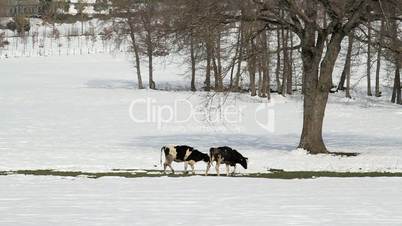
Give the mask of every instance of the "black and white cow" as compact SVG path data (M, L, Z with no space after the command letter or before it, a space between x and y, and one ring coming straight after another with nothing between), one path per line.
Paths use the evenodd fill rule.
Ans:
M234 169L233 173L235 173L237 163L241 165L244 169L247 169L247 166L248 158L244 157L236 150L226 146L222 146L224 147L220 147L214 148L215 147L210 148L210 160L212 160L208 163L206 171L206 175L208 175L208 172L211 166L212 162L216 161L216 166L215 166L218 177L220 175L219 168L220 164L226 164L226 169L227 177L229 174L229 167L234 165Z
M172 171L174 174L174 170L171 165L172 161L179 162L184 162L184 169L186 173L187 171L187 167L189 164L192 169L192 174L195 174L194 168L194 164L199 161L203 161L208 163L210 162L210 158L208 155L197 150L192 147L184 145L179 145L175 146L165 146L161 148L161 158L160 160L162 165L162 152L164 152L165 156L165 161L163 165L164 167L164 174L166 171L167 165Z

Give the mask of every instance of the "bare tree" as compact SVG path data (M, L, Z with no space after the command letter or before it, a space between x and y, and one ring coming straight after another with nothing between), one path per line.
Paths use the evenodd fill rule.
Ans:
M123 26L116 27L120 30L120 34L124 36L128 33L129 38L132 50L134 54L136 72L137 74L137 81L139 90L144 88L142 80L141 71L140 46L139 48L137 33L140 31L140 27L138 25L139 15L136 9L137 6L127 0L125 1L116 1L116 0L112 2L114 8L113 15L118 20L114 24L118 23Z
M364 22L367 15L366 9L369 2L362 0L354 1L350 0L338 1L311 0L307 1L271 1L255 2L263 6L259 14L258 18L268 24L283 26L296 34L301 41L301 55L303 64L304 86L304 110L303 127L299 147L305 149L311 153L326 153L328 152L323 140L322 135L323 122L328 95L331 87L332 74L336 60L340 51L343 38L354 28ZM318 24L317 21L323 21L322 15L317 13L320 9L324 10L325 14L329 16L329 21L326 26ZM281 17L278 13L278 8L286 11L287 17ZM248 18L233 16L230 18L237 18L247 20ZM324 41L329 38L327 46Z
M292 51L295 47L293 45L293 34L300 41L299 48L302 63L303 120L303 127L298 148L306 149L310 153L329 153L323 141L323 127L325 112L329 94L332 87L332 75L336 61L341 49L341 44L345 37L349 35L349 63L345 67L343 79L347 81L349 97L350 81L350 58L353 41L352 32L355 28L365 25L369 28L368 35L368 50L367 72L368 94L371 94L370 74L372 47L372 24L381 19L392 21L400 20L400 0L385 1L349 0L302 0L298 1L282 0L208 0L204 1L186 0L170 0L168 1L141 1L141 6L138 10L140 20L135 22L141 26L140 32L135 34L139 37L140 50L144 50L149 62L150 80L150 88L154 88L152 69L152 57L157 51L164 28L158 24L162 20L159 16L164 14L159 9L169 6L172 2L179 1L181 5L192 4L199 4L199 10L192 15L197 19L188 20L187 26L194 29L190 29L200 45L194 45L196 39L190 39L189 51L192 64L192 85L195 78L195 50L202 50L202 60L205 67L205 90L209 91L211 87L211 71L215 79L215 91L223 91L223 77L228 73L225 65L230 58L231 77L233 77L235 58L237 58L237 71L233 81L233 90L238 90L240 86L242 60L247 62L247 70L250 81L249 88L252 96L256 95L257 90L256 83L258 74L258 92L261 97L269 93L269 52L266 39L262 33L268 30L277 32L277 48L275 52L277 60L275 74L278 92L284 95L292 92L293 75ZM390 48L397 53L394 62L396 66L394 88L396 102L400 94L400 77L399 73L400 61L400 55L397 50L400 42L396 34L392 40L394 44L383 48ZM232 48L228 48L221 42L232 34L224 32L227 27L236 28L237 40ZM168 18L163 18L167 24L171 23ZM235 49L234 58L232 53L229 49ZM391 9L395 9L396 13L390 14ZM280 76L281 71L283 80L281 85ZM339 88L344 86L342 81Z
M163 23L163 11L165 6L159 1L148 1L113 0L112 3L114 13L114 17L117 22L125 24L121 33L123 35L127 35L129 32L130 39L136 59L136 64L138 79L140 81L139 58L143 55L147 57L148 64L149 89L156 89L156 85L154 79L154 66L153 62L155 56L164 56L168 54L168 50L166 44L166 30Z

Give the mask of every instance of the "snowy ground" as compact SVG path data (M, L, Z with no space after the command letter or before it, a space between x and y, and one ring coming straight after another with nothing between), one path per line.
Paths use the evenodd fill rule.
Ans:
M3 59L0 63L1 82L0 87L0 157L1 161L0 170L27 169L46 169L108 171L115 168L124 169L160 169L159 162L160 147L166 144L189 144L206 153L211 146L226 145L234 147L249 158L249 169L241 172L263 172L270 168L290 170L370 171L402 171L402 109L398 106L389 104L386 99L376 100L361 97L358 92L353 94L359 98L352 100L345 100L340 94L331 96L325 119L324 138L330 151L358 152L363 153L357 157L311 156L296 148L300 135L302 119L302 101L300 96L285 98L274 95L272 104L268 106L268 113L275 116L268 122L273 128L266 130L257 123L253 112L261 106L266 106L265 101L258 98L252 98L247 94L233 94L229 96L214 96L213 103L225 100L223 106L232 106L236 109L245 106L245 110L237 115L240 119L229 123L221 118L214 122L205 122L204 119L212 116L201 114L201 120L191 119L183 123L175 121L159 125L154 121L147 123L136 123L130 118L129 109L133 101L151 99L153 106L173 106L174 101L181 100L198 107L202 106L211 99L206 92L192 93L188 91L189 80L181 74L185 69L181 62L168 60L164 65L158 65L155 73L157 85L162 91L136 90L135 71L125 56L114 57L100 54L69 57L64 56ZM134 106L133 112L137 116L146 116L147 106L143 104ZM177 109L178 114L185 113L189 108L185 105ZM205 165L201 162L196 169L203 170ZM181 170L183 165L176 164L175 168ZM212 117L224 115L216 112ZM162 110L162 116L170 112Z
M180 61L169 59L156 69L155 78L159 91L135 89L135 71L125 56L92 55L17 58L1 59L0 64L0 171L28 169L48 169L102 172L121 169L159 169L160 147L167 144L189 144L206 153L211 146L226 145L234 147L249 158L249 170L240 169L242 173L263 172L270 168L289 170L366 171L402 172L402 109L385 101L387 96L379 100L362 97L358 88L354 93L355 100L345 100L340 94L331 95L325 120L324 137L330 151L361 152L359 156L350 158L321 155L311 156L296 148L301 130L302 114L302 101L300 96L284 98L274 94L272 103L244 94L219 95L213 96L205 92L189 93L189 80L181 74L186 70ZM109 177L94 179L83 177L69 177L8 175L0 177L0 225L175 225L179 224L204 225L402 225L401 178L322 178L307 180L284 180L214 177L189 177L127 178ZM174 111L180 118L189 113L192 105L197 116L186 121L166 120L170 113L167 108L174 106L175 101L182 101ZM154 114L165 121L159 125L157 119L142 123L133 121L132 116L141 117ZM225 119L225 109L234 110L234 118ZM139 104L131 108L133 101L145 101L152 105ZM199 174L205 169L205 164L199 163L196 167ZM212 113L204 114L199 110L206 106ZM175 169L182 170L182 164L174 164ZM197 82L199 89L202 81Z
M244 178L191 177L183 178L138 178L134 179L114 178L89 179L85 178L69 178L25 176L0 177L0 208L1 212L0 225L39 225L43 226L54 225L162 225L294 225L402 225L402 198L400 194L402 183L402 178L323 178L307 180L275 180Z

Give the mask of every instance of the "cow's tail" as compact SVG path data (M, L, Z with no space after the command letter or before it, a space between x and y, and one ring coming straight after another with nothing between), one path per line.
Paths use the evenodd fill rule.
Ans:
M162 154L165 149L165 147L164 145L161 149L160 158L160 164L162 167Z

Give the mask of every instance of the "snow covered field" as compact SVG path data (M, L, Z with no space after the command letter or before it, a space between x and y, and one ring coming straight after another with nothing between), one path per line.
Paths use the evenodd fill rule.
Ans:
M11 58L0 61L0 103L1 107L0 116L0 170L31 169L44 169L106 171L113 169L160 169L159 162L160 147L167 144L189 144L206 153L211 146L228 145L237 149L248 157L250 169L241 172L264 172L270 168L290 170L369 171L383 171L398 172L402 171L402 109L385 101L387 97L380 100L375 100L354 94L358 98L354 100L345 100L340 94L331 95L325 119L324 137L330 151L359 152L359 156L350 158L321 155L307 155L301 150L295 149L299 140L302 120L302 101L300 96L284 98L274 94L272 104L267 107L273 111L274 120L269 121L274 130L266 130L256 122L253 111L261 106L266 106L265 101L258 98L252 98L247 94L235 94L213 97L213 103L223 100L223 106L246 107L246 111L238 113L239 121L228 123L220 118L214 122L192 119L185 122L175 121L159 125L154 121L146 123L135 123L130 117L129 109L133 101L151 99L153 106L174 106L174 101L181 100L191 104L196 108L204 106L211 99L206 92L193 93L188 91L189 79L181 75L185 69L180 61L169 61L156 66L155 78L160 91L144 90L136 90L135 71L125 56L96 55ZM146 104L134 106L133 112L137 116L145 116L148 110ZM185 105L176 110L180 113L187 111L189 106ZM196 166L199 171L206 167L202 162ZM182 164L176 164L175 169L182 170ZM211 116L202 114L202 120ZM223 116L218 113L212 116ZM199 89L202 81L198 81Z
M402 225L402 198L400 194L402 187L402 178L322 178L310 180L275 180L244 178L204 177L170 178L166 177L126 179L122 178L102 178L98 179L25 176L0 177L0 211L0 225L39 225L43 226L54 225L162 225L265 225Z
M189 81L182 73L186 70L180 61L168 61L157 65L156 79L158 90L136 90L135 71L126 56L94 55L12 58L0 60L0 171L48 169L100 172L108 172L114 169L159 169L160 147L167 144L189 144L206 153L211 146L226 145L234 147L249 158L249 170L239 169L242 173L265 172L270 168L287 170L366 171L402 172L402 109L387 102L385 97L379 100L362 97L356 89L354 100L346 100L339 94L331 95L325 119L324 137L330 151L359 152L357 157L344 157L324 155L307 155L304 151L295 149L299 140L302 120L302 101L299 95L285 98L275 95L270 105L258 98L252 98L247 94L213 95L203 92L189 93ZM186 177L130 178L108 177L100 178L8 175L0 177L0 225L186 225L374 225L402 225L401 178L322 178L307 180L280 180L231 177ZM134 122L133 118L156 114L156 119L169 119L169 109L161 110L163 106L170 106L181 117L188 114L193 106L198 117L182 122L175 120ZM225 119L224 109L235 109L233 118ZM206 164L196 164L197 173L203 173ZM206 107L213 113L206 114L199 110ZM182 170L182 164L174 164L175 170ZM255 114L259 109L270 116ZM174 101L181 101L181 105L174 107ZM133 101L140 101L139 105L133 105ZM198 89L203 81L198 81Z

